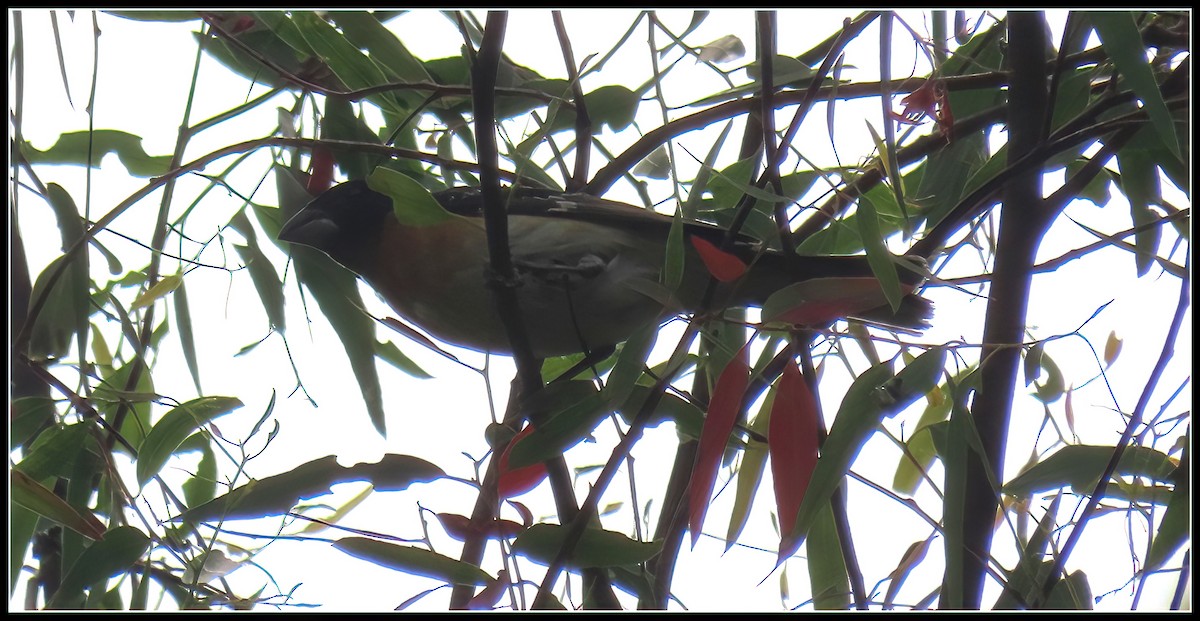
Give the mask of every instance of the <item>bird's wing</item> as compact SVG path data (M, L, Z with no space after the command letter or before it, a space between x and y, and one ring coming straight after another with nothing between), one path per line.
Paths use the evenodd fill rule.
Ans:
M672 217L650 210L581 193L565 193L549 190L518 188L505 191L504 198L509 216L558 217L604 225L630 233L645 235L665 240L673 221ZM482 217L483 203L482 195L478 187L463 187L436 193L435 198L450 212L461 216ZM699 221L690 221L685 224L687 232L717 242L725 235L726 229L711 223ZM740 234L737 241L752 245L756 240Z

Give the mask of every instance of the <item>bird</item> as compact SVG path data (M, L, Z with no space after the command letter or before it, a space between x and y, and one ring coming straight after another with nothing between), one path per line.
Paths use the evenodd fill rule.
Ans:
M681 314L701 311L707 298L710 309L761 306L775 291L804 282L820 293L816 314L800 312L817 323L845 317L859 318L903 331L919 331L929 325L932 303L913 292L924 279L914 270L898 269L905 296L899 313L892 312L865 256L804 256L767 248L749 236L740 235L719 251L727 229L712 223L693 221L684 224L684 265L678 288L665 287L662 276L673 218L650 210L586 194L510 186L503 190L517 303L533 355L540 358L601 351L621 343L645 326ZM402 224L395 214L392 197L372 189L364 178L338 184L318 195L283 225L278 239L314 248L364 279L398 315L443 342L481 352L506 355L513 350L496 305L483 215L483 195L479 187L457 187L432 194L450 216L426 225ZM733 257L747 269L732 282L713 282L709 265L715 257ZM870 283L865 290L861 285L841 298L836 288L845 283Z

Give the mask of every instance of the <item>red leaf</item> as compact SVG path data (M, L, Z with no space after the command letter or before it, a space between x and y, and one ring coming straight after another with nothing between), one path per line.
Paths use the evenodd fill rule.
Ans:
M701 434L690 484L689 513L689 525L692 547L697 543L715 482L721 459L741 407L742 401L747 389L749 380L748 342L729 362L720 375L714 388Z
M693 246L697 251L710 274L721 282L731 282L740 278L745 272L747 268L746 264L738 257L722 250L707 240L697 236L691 236L691 241Z
M468 517L458 514L434 513L445 532L453 538L459 541L464 541L478 533L479 529L475 528ZM527 527L519 523L505 519L493 519L486 529L487 538L512 538L523 532Z
M315 196L329 189L332 183L334 168L334 162L331 151L325 148L318 147L313 150L311 162L311 174L306 188L309 194Z
M499 467L498 495L502 499L523 494L535 488L548 475L544 463L538 463L512 470L508 468L509 455L514 445L533 432L533 425L528 425L512 439L500 457Z
M926 80L924 84L901 100L901 104L904 108L902 113L890 112L890 116L899 123L918 124L925 118L934 118L947 140L951 139L954 120L944 82L938 79Z
M771 411L768 433L768 443L780 528L783 535L780 545L780 560L796 552L797 542L789 536L818 459L818 419L816 402L798 368L793 364L787 364L779 381Z
M522 518L522 525L527 528L533 524L533 514L525 505L519 502L510 499L506 502L515 509Z
M470 538L475 531L471 525L468 517L459 514L439 513L434 513L445 532L453 538L459 541L464 541Z

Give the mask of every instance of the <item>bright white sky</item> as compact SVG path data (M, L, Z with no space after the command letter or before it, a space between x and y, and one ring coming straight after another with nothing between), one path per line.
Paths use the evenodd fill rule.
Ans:
M297 380L279 335L270 335L258 298L244 274L197 268L186 276L206 394L238 396L247 406L217 422L226 438L243 438L275 392L279 436L247 469L250 476L265 477L331 453L347 465L394 453L417 454L457 476L472 477L471 460L484 455L483 429L489 421L486 384L480 375L385 333L436 378L420 381L380 364L390 433L386 440L374 433L337 338L320 319L308 325L289 273L287 341L300 378L319 409L292 392ZM1113 397L1095 380L1075 393L1075 407L1081 443L1112 443L1121 427L1113 408L1131 411L1159 349L1178 293L1176 281L1152 275L1138 280L1126 252L1107 249L1105 269L1073 263L1035 281L1030 324L1034 338L1071 333L1108 300L1117 300L1081 331L1099 351L1112 329L1125 339L1123 353L1112 369ZM194 23L149 25L103 15L94 127L122 129L142 136L147 153L171 153L195 62ZM438 584L355 560L321 542L279 540L264 550L228 578L235 592L247 596L272 579L267 592L295 590L295 600L333 611L380 611ZM694 551L684 551L677 566L675 592L691 610L780 610L780 574L771 574L777 537L772 527L769 471L742 545L723 554L723 542L705 537ZM47 12L26 10L25 138L46 149L62 131L87 129L86 105L92 67L91 14L77 11L74 22L59 16L72 108L65 96ZM850 511L857 516L855 538L869 588L888 575L909 545L930 535L929 525L877 493L851 484ZM444 481L371 497L342 524L417 539L423 532L416 503L435 511L469 514L474 498L462 484ZM1128 545L1113 545L1144 525L1115 514L1094 521L1069 566L1087 571L1096 595L1120 588L1097 606L1128 610L1132 588L1121 584L1132 573ZM518 10L511 13L504 51L515 61L555 78L564 74L548 10ZM942 288L929 292L939 306L935 326L919 343L978 342L984 301ZM609 50L632 21L635 12L591 9L564 13L577 61ZM442 15L418 10L389 24L418 58L458 55L462 39ZM650 430L634 452L639 504L661 496L674 452L675 431L668 425ZM209 60L202 63L193 122L219 113L263 92ZM849 11L780 11L780 53L795 55L836 30ZM31 265L38 270L59 253L57 232L48 211L29 192L22 192L20 223ZM273 124L273 106L196 137L185 160L257 135ZM93 219L142 186L111 156L91 178ZM1006 479L1020 471L1044 415L1041 403L1022 395L1016 405ZM1075 336L1046 346L1073 385L1079 386L1098 376L1100 366L1085 340ZM592 85L617 82L634 88L649 78L644 26L639 28L628 47ZM698 45L735 33L754 54L754 20L749 10L716 11L687 41ZM682 105L723 88L709 70L685 60L664 87L672 104ZM195 395L174 336L167 339L155 367L156 391L183 400ZM860 105L879 128L877 100L839 108L839 152L854 159L869 151L869 133L855 113ZM199 204L186 229L199 238L214 234L241 203L215 194ZM889 483L899 452L885 439L875 438L853 468L873 480ZM1072 206L1067 214L1112 233L1129 227L1128 209L1114 200L1103 212L1086 201ZM940 582L940 540L929 550L928 570L911 575L898 601L914 603ZM592 443L583 443L568 455L574 467L603 464L616 440L612 424L605 423ZM620 474L602 504L625 503L604 521L607 528L633 533L628 473ZM158 195L118 219L114 228L134 238L148 239ZM1094 239L1068 222L1050 233L1039 256L1044 260ZM824 108L817 107L798 142L812 158L828 158ZM1176 344L1176 363L1151 408L1158 408L1190 371L1190 337ZM42 180L60 182L78 199L85 195L85 172L76 166L41 169ZM807 600L808 586L803 558L788 563L789 608ZM145 264L145 250L108 234L100 238L134 270ZM507 359L491 360L493 402L503 405L512 368ZM733 496L727 492L710 508L707 533L723 535ZM279 525L267 520L228 526L263 538L237 540L245 546L262 546ZM1150 581L1143 608L1165 607L1174 575ZM261 154L231 181L242 192L254 187L268 160ZM835 413L846 378L829 376L822 386L826 418ZM846 57L862 64L876 56L877 30L871 28ZM546 488L520 498L540 516L553 513ZM433 522L428 529L438 551L457 558L459 549ZM895 77L909 75L920 60L910 47L896 57ZM643 132L662 123L656 104L643 103L638 121ZM179 214L204 181L185 178L173 215ZM445 610L448 588L423 598L416 609ZM320 501L338 505L362 488L347 484ZM681 33L691 11L661 13L664 22ZM686 143L701 158L712 135L695 135ZM926 509L940 506L925 486L916 497ZM901 414L887 426L901 436L900 419L915 425L916 414ZM225 263L216 244L201 257L209 263ZM617 185L609 198L634 200L629 187ZM633 140L603 137L614 152ZM1001 544L997 548L1006 567L1016 556ZM384 304L365 294L377 315L386 316ZM526 563L524 578L540 580L538 568ZM233 354L263 338L264 342L244 357ZM463 359L482 367L483 357L465 351ZM1168 409L1186 412L1191 402L1175 401ZM923 33L929 28L916 17L909 25ZM497 570L494 546L487 570ZM978 273L975 265L949 275ZM270 179L258 201L273 193ZM1062 402L1050 406L1061 421ZM1011 540L1005 525L997 540ZM659 346L674 344L664 333ZM283 266L283 253L269 252Z

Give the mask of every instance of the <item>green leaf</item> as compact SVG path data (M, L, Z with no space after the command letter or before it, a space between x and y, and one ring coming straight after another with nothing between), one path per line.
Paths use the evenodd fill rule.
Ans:
M859 230L872 272L879 282L890 307L894 311L899 309L900 301L903 296L893 255L887 249L879 224L879 219L874 204L865 194L858 203L857 211Z
M1143 149L1128 147L1120 150L1116 155L1121 174L1121 186L1129 202L1132 220L1135 227L1150 224L1158 220L1158 216L1150 209L1151 205L1161 202L1161 189L1158 169L1149 153ZM1135 234L1135 260L1138 276L1144 276L1155 263L1161 234L1161 227L1150 226Z
M211 396L196 399L182 404L168 412L150 431L140 446L136 466L136 473L139 486L143 486L160 471L167 461L186 439L209 422L242 406L242 402L235 397L223 397Z
M199 372L199 367L195 345L195 341L189 306L184 283L182 279L174 293L175 302L174 307L177 327L176 331L180 339L182 353L197 392L202 394ZM95 338L92 343L102 342Z
M608 405L601 393L595 392L580 400L557 411L547 421L537 421L535 430L527 436L511 446L509 456L509 463L512 468L521 468L545 461L550 458L559 455L580 441L594 429L608 410Z
M1073 445L1064 447L1039 462L1004 485L1004 493L1018 497L1027 497L1033 493L1069 486L1082 493L1090 493L1105 469L1115 449L1109 446ZM1114 474L1122 476L1145 477L1155 481L1166 481L1177 466L1166 454L1148 447L1131 446L1126 448Z
M179 453L185 450L200 450L201 458L195 470L195 475L182 484L185 502L187 506L197 506L209 501L215 497L218 473L215 453L206 435L198 433L188 438L180 447Z
M1111 196L1110 187L1114 177L1105 169L1101 169L1099 173L1079 192L1078 198L1085 199L1091 202L1098 207L1103 207L1107 205ZM1077 159L1067 165L1066 174L1068 179L1072 177L1088 164L1086 159Z
M752 174L756 167L757 155L734 163L719 171L713 170L713 175L708 187L719 207L729 209L735 207L745 194L771 205L787 200L767 189L759 188L753 185Z
M37 528L39 516L35 513L14 502L9 502L9 535L10 545L9 588L10 598L13 594L17 581L21 576L21 569L24 564L29 545ZM10 482L10 500L15 487Z
M246 246L236 244L232 245L244 263L265 311L272 330L282 330L285 326L284 299L283 286L273 265L262 252L256 242Z
M902 410L916 399L932 390L943 366L946 350L940 347L931 349L917 358L898 374L892 375L890 361L872 367L860 375L849 388L830 429L794 525L783 525L784 531L796 546L804 540L817 517L842 480L858 453L884 417Z
M389 81L378 65L355 46L349 42L343 34L312 12L297 12L292 14L292 22L306 42L318 57L325 61L333 72L349 89L356 90L381 85ZM404 116L408 112L393 93L379 93L370 97L388 112Z
M10 400L9 442L11 452L20 447L25 447L25 454L27 459L28 453L27 442L45 426L53 424L57 410L53 399L48 397L36 396L14 398Z
M64 254L53 260L38 276L33 286L30 300L36 300L49 288L49 293L40 313L36 318L31 331L29 353L33 358L61 358L69 353L72 339L87 327L87 318L90 313L90 281L87 274L85 253L81 252L71 257ZM51 288L49 284L50 278L65 262L66 266L63 273Z
M1146 56L1146 50L1132 13L1127 11L1096 11L1088 14L1107 55L1111 58L1129 86L1142 102L1160 140L1176 158L1181 156L1180 146L1173 121Z
M848 610L850 606L850 587L841 542L837 532L830 503L826 502L817 515L806 543L808 565L814 608L818 610Z
M1047 553L1048 545L1056 528L1055 522L1062 495L1057 493L1040 520L1035 531L1031 534L1023 549L1020 561L1009 574L1005 589L996 602L993 609L1017 609L1020 602L1036 601L1045 577L1043 563Z
M1062 397L1065 392L1065 382L1061 371L1051 357L1043 351L1038 360L1041 369L1045 371L1046 377L1045 382L1035 383L1035 397L1044 403L1051 403Z
M77 599L84 588L103 588L105 581L116 574L132 570L136 562L145 555L150 545L150 540L145 534L131 526L120 526L106 532L101 540L88 547L74 564L64 577L59 590L51 601L47 604L47 608L78 608L82 603L82 599Z
M606 381L601 393L606 402L614 407L627 401L637 380L641 376L650 352L656 341L658 327L656 322L635 331L622 347L615 364Z
M142 147L142 139L138 136L118 130L94 130L63 133L53 146L45 151L39 151L27 142L22 145L22 154L30 164L78 165L98 168L103 157L110 153L115 153L130 174L139 177L152 177L162 175L169 170L171 159L169 155L149 156Z
M45 480L51 477L68 477L74 469L76 460L86 454L98 455L100 451L93 434L93 425L87 421L68 425L59 425L51 427L42 432L33 443L24 449L24 458L13 468L36 480Z
M376 343L376 352L379 357L393 366L412 377L420 379L431 379L433 376L427 372L414 361L403 353L394 343L388 341Z
M662 547L660 542L644 542L633 540L621 533L589 527L585 529L567 564L572 567L615 567L641 563L653 557ZM514 551L540 563L549 564L559 552L562 547L568 528L560 525L541 523L532 526L517 537L513 544Z
M1085 573L1080 570L1069 573L1067 578L1057 581L1051 592L1049 597L1040 609L1053 610L1091 610L1095 600Z
M162 277L160 280L137 297L131 304L131 310L135 310L149 306L159 299L171 293L179 286L182 281L182 273L177 273Z
M937 453L930 428L934 425L948 419L953 404L944 394L944 390L940 388L930 393L929 401L916 426L905 445L908 453L900 456L891 487L902 494L913 495L924 479L923 472L927 472Z
M747 522L753 502L759 488L769 452L767 443L752 439L747 442L737 472L737 481L734 494L734 501L725 539L726 543L726 552L735 545ZM759 411L750 425L751 437L762 437L767 434L772 407L776 394L777 385L773 384Z
M37 515L57 523L88 538L99 539L104 536L104 525L96 517L89 513L82 513L34 479L17 469L10 469L10 489L11 499L15 506L23 507Z
M693 403L670 393L664 393L659 401L657 406L646 422L646 427L654 427L668 421L673 422L679 435L685 438L698 439L703 425L704 412ZM638 385L633 388L626 403L619 408L618 413L626 424L631 425L651 392L651 387Z
M1145 562L1145 571L1152 571L1161 567L1189 538L1192 507L1190 503L1190 441L1184 444L1183 454L1176 472L1175 486L1167 505L1166 511L1151 544L1151 548Z
M366 50L368 57L391 72L401 82L433 82L423 63L409 52L398 37L384 26L376 16L363 11L340 11L332 14L333 19L349 41L358 47ZM415 104L424 98L419 90L407 94L403 91L398 91L398 95L408 103Z
M410 226L429 226L450 220L456 217L441 206L426 188L408 175L381 167L368 176L368 184L373 190L391 196L396 217L403 224Z
M625 130L633 123L640 100L639 96L627 87L620 85L611 84L606 85L586 94L584 98L593 127L597 128L606 124L611 131L618 132Z
M286 513L300 501L329 493L331 485L352 481L368 481L379 491L400 491L415 483L431 481L445 476L444 472L432 463L407 455L388 454L375 464L364 463L349 467L340 466L335 456L327 456L301 465L285 473L250 482L205 504L190 508L175 518L193 522L217 518L230 519L254 518Z
M964 594L963 576L965 572L967 553L965 542L965 512L967 488L967 464L971 451L977 451L978 437L966 405L970 395L977 392L981 374L973 369L958 381L947 382L953 405L949 421L942 426L935 425L929 429L944 463L943 534L946 553L946 567L940 595L941 608L963 608Z
M398 545L363 537L345 537L334 542L333 547L350 555L397 571L441 580L447 583L475 586L482 586L493 580L491 576L478 567L422 548Z
M323 253L303 246L293 245L291 251L297 277L313 295L323 313L333 327L345 349L373 425L381 435L386 435L386 422L378 373L375 363L376 343L374 321L362 311L364 305L357 283L357 276L339 265ZM281 206L285 206L284 213L293 215L312 199L285 169L277 169L276 180Z

